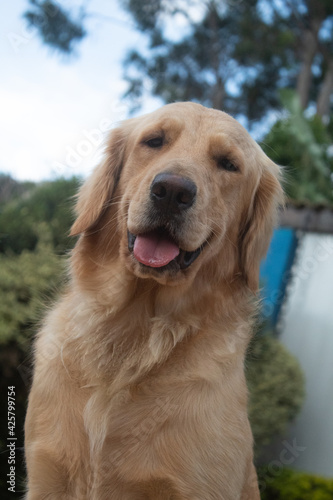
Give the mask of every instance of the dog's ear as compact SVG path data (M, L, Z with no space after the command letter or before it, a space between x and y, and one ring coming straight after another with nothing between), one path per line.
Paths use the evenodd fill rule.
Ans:
M113 129L110 135L105 153L105 157L101 164L97 166L92 174L83 185L78 194L75 210L77 214L77 218L71 228L70 235L75 236L91 229L98 221L104 212L111 200L114 194L118 184L122 167L125 144L125 134L123 128Z
M254 293L258 290L259 284L259 269L261 259L265 256L268 249L273 229L277 219L278 209L279 205L283 203L283 191L279 180L280 176L280 168L269 160L261 175L258 186L255 193L249 215L242 228L240 238L240 264L242 273L248 286Z

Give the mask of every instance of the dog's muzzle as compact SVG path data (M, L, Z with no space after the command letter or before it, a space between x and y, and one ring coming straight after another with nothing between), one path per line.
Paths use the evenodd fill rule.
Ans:
M132 252L136 260L145 267L153 268L161 271L186 269L195 261L202 251L204 244L194 251L187 251L181 248L177 240L177 234L181 228L184 213L195 203L197 192L197 188L194 182L189 179L170 172L164 172L157 175L152 182L150 189L151 212L148 217L152 220L151 226L144 232L136 235L128 232L128 247L130 252Z

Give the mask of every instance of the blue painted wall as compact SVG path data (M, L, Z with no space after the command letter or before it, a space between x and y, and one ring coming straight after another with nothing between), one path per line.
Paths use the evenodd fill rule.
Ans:
M262 312L264 319L273 324L276 323L285 292L286 287L289 277L290 271L294 258L297 245L297 238L294 230L287 228L279 228L274 231L269 250L266 259L261 263L260 272L260 284L262 288L261 292L262 300Z

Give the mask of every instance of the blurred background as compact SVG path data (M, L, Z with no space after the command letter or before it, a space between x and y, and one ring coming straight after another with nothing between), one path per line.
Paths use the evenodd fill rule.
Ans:
M18 0L2 5L0 18L2 71L0 85L0 382L2 415L0 425L0 480L1 498L20 498L24 490L23 423L32 370L32 340L47 305L59 294L65 280L66 257L74 242L67 237L72 220L72 198L81 182L102 157L104 134L121 120L154 110L168 102L190 100L228 112L240 121L273 160L284 167L287 199L267 257L261 267L261 316L246 362L250 398L249 407L262 500L333 500L333 73L333 0L108 0L72 0L68 1ZM6 411L8 388L14 386L16 402L16 493L8 491L8 424Z

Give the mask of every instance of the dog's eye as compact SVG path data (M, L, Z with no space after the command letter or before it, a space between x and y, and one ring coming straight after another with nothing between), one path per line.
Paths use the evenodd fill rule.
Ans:
M162 136L158 136L150 139L146 141L145 142L146 145L151 148L159 148L163 145L164 141L164 139Z
M224 158L219 158L217 161L218 167L229 172L238 172L239 170L237 166L231 161L227 158L222 157Z

